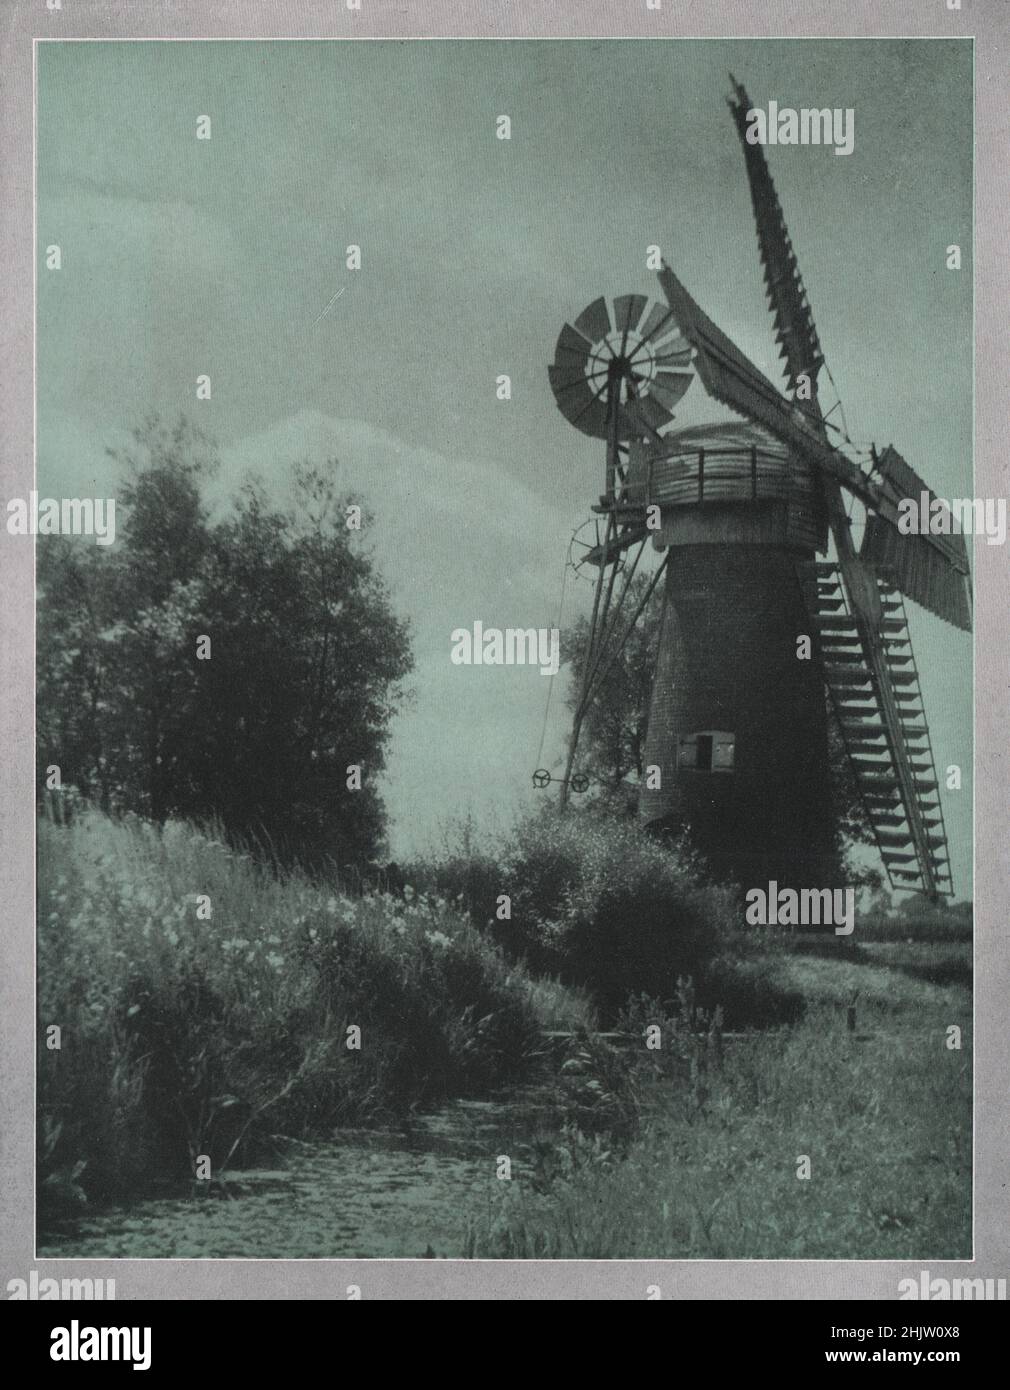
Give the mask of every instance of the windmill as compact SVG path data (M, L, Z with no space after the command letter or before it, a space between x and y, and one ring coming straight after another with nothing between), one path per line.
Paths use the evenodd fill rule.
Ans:
M864 468L835 441L837 429L818 401L821 345L762 146L745 140L749 98L732 77L731 111L743 146L767 294L788 389L784 394L706 316L665 262L658 275L666 304L648 305L643 295L597 300L561 332L549 377L560 409L583 432L606 441L605 486L595 510L605 530L588 557L598 568L590 635L562 785L563 800L575 785L578 738L586 712L658 582L665 585L644 759L651 772L640 788L639 817L656 829L689 827L694 842L715 869L746 884L829 885L835 830L829 755L829 722L835 721L892 887L937 896L953 892L938 783L904 603L907 597L962 630L971 629L969 565L963 534L905 534L898 530L899 502L932 493L891 445ZM696 374L707 395L744 419L671 431L671 412ZM663 557L633 612L627 600L642 551L649 539ZM867 511L862 544L856 549L844 494Z

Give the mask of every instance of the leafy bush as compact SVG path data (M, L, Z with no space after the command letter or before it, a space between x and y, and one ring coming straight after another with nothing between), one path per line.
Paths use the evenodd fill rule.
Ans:
M586 986L600 1005L604 1020L613 1019L631 993L644 991L672 1000L680 975L697 974L718 949L730 922L731 898L727 891L699 885L689 860L643 833L634 823L587 814L550 814L532 819L519 828L508 849L503 880L512 900L512 920L497 925L496 937L509 951L523 954L533 970L556 973L566 982Z
M556 977L566 985L586 988L605 1022L612 1021L630 994L644 990L672 1000L680 974L698 974L707 960L717 954L731 919L731 892L702 885L694 862L684 849L661 844L627 819L592 810L561 813L553 808L520 822L496 847L479 844L466 834L437 863L411 866L411 875L451 900L485 930L512 960L521 961L534 975ZM499 920L497 909L502 893L510 898L510 919Z

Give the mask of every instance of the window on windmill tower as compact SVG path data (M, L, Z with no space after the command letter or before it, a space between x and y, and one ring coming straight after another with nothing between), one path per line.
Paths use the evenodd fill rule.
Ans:
M735 764L735 734L725 731L704 731L682 737L679 742L678 768L703 772L732 772Z

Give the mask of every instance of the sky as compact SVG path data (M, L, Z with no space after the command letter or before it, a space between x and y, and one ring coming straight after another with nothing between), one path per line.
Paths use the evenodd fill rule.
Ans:
M330 462L375 513L368 541L415 638L414 698L395 724L384 785L396 857L439 846L446 825L468 814L487 827L505 826L534 797L529 778L537 762L559 770L568 725L563 674L552 684L533 667L481 668L452 665L450 634L457 626L556 627L569 540L603 487L602 445L574 430L556 409L546 372L560 327L599 294L660 293L645 250L655 244L700 305L774 381L782 381L763 291L742 155L725 99L732 70L756 105L853 109L856 147L848 158L815 146L767 150L822 342L855 441L894 445L941 497L972 493L972 54L968 41L584 41L40 43L37 130L37 469L42 494L115 496L117 473L104 452L153 409L172 420L184 411L220 443L223 465L215 486L219 505L251 469L282 499L295 461ZM972 638L912 608L912 633L938 765L960 764L964 786L943 799L959 896L971 891ZM676 411L678 425L726 417L695 382ZM569 572L560 626L589 607L590 582ZM60 272L41 269L46 245L62 249ZM945 248L961 245L963 270L946 269ZM195 399L199 374L211 376L211 400ZM361 269L347 270L347 245L361 246ZM511 377L511 400L497 399L498 375ZM510 116L511 139L495 138L498 116ZM211 140L196 140L201 115L211 117Z

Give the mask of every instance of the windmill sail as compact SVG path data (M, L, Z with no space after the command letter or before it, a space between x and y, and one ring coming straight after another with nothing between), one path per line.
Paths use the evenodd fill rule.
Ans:
M666 264L657 275L681 332L696 352L692 363L709 395L740 414L765 427L783 443L804 454L815 465L870 506L886 505L877 487L850 459L831 447L824 437L820 414L794 406L702 310Z
M774 185L760 144L750 144L746 138L747 113L752 107L746 92L731 76L735 97L729 103L743 147L768 297L775 321L776 339L780 346L790 387L795 390L799 377L806 373L814 383L824 359L797 262Z
M826 683L860 796L892 887L926 893L952 893L952 886L938 782L901 592L883 578L876 580L882 611L881 628L883 661L888 673L888 697L895 709L902 753L908 763L904 782L895 753L895 718L887 716L839 565L827 560L798 565L808 613L817 631ZM915 809L910 816L906 795Z
M935 614L965 631L971 631L970 575L965 536L957 531L933 536L931 545L916 544L922 537L900 533L876 511L869 511L860 556L880 573L891 573L902 593ZM903 499L913 499L918 509L921 504L929 517L934 495L893 447L889 446L879 458L878 467L884 488L890 493L895 505Z
M879 463L881 482L869 499L860 488L851 488L868 506L868 526L860 554L856 553L838 484L846 482L838 468L824 465L827 432L818 401L816 377L824 358L785 221L761 145L748 143L745 132L750 101L744 88L735 82L730 104L744 153L768 298L790 387L795 390L803 373L810 380L809 421L822 446L804 450L820 466L838 566L816 566L813 584L806 587L808 613L818 626L826 677L856 779L892 883L918 888L932 896L952 891L937 784L925 721L913 717L922 713L915 664L899 595L881 575L886 565L894 572L896 588L958 626L971 625L967 601L967 558L962 537L901 534L896 525L900 501L929 490L893 449ZM722 357L709 371L726 394L757 407L769 428L782 430L781 411L768 396L769 383L727 342L711 341L708 358ZM853 465L861 485L870 483Z
M790 403L769 380L703 312L671 270L664 265L658 277L683 334L695 350L694 367L711 397L769 430L774 436L817 466L826 489L830 480L846 488L867 507L868 524L859 557L869 565L891 574L902 593L962 630L971 630L969 568L963 535L955 534L905 534L899 528L899 504L908 497L919 501L925 494L927 510L936 498L924 482L890 446L879 459L880 482L876 481L827 441L814 386L805 411Z

